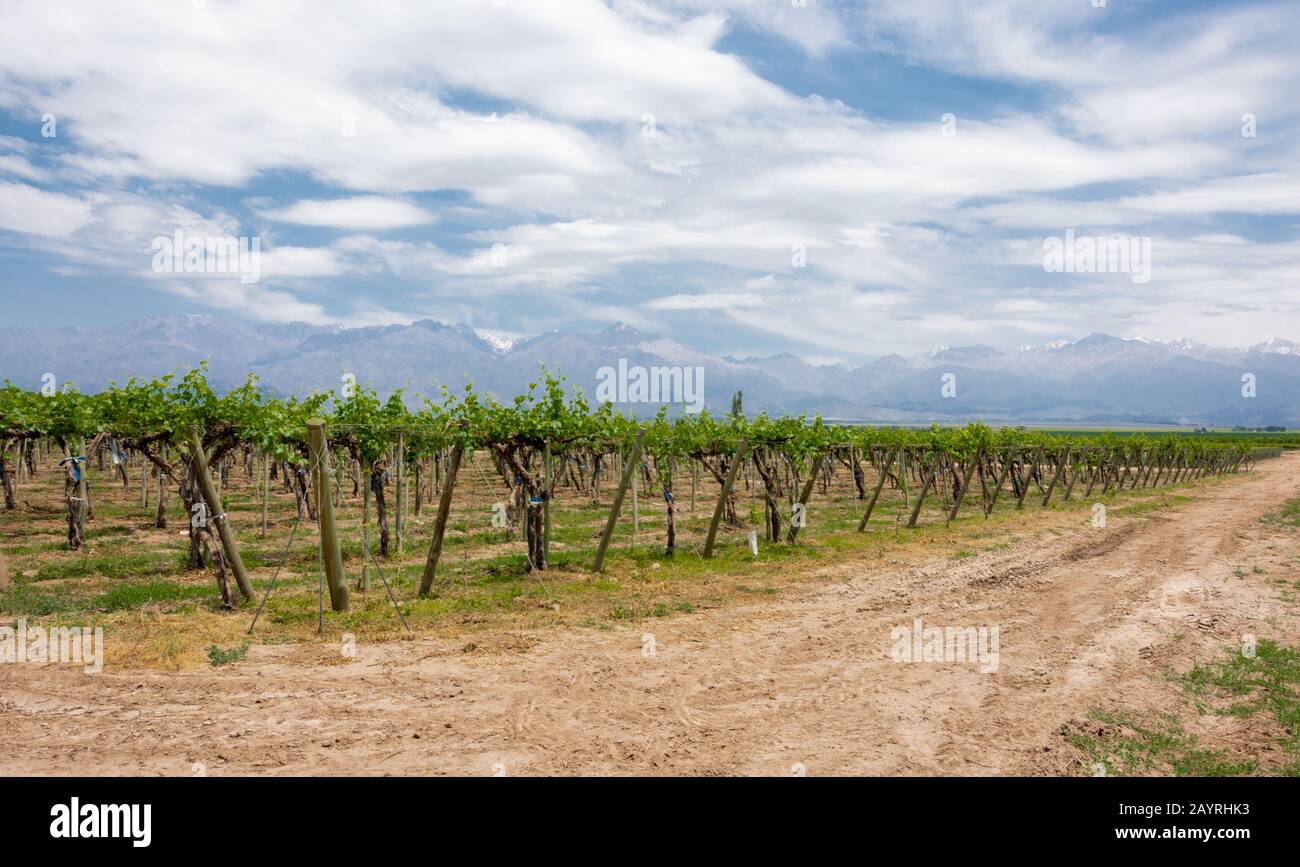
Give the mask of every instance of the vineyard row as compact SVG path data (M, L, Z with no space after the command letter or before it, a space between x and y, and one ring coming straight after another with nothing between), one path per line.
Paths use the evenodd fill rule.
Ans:
M40 393L9 385L0 388L0 472L6 509L14 509L17 475L35 475L38 459L56 456L63 470L69 547L81 547L92 505L85 464L108 456L124 485L129 465L139 465L143 497L147 503L150 473L157 479L159 525L164 524L169 487L191 516L189 566L196 569L213 566L224 604L235 607L235 591L249 599L253 591L224 511L220 487L240 455L249 474L260 458L263 516L273 471L295 495L300 517L319 524L322 560L334 609L347 609L348 594L333 513L347 472L376 509L380 559L391 553L386 489L395 489L397 536L400 545L407 481L414 474L417 509L429 490L440 498L420 593L431 592L461 465L483 458L509 493L500 507L508 527L521 526L529 572L548 569L552 502L559 492L597 502L606 478L613 487L609 513L592 565L600 572L629 487L657 491L665 506L665 556L676 550L674 478L689 479L692 503L702 478L711 478L718 500L701 555L712 556L720 526L741 526L735 498L738 475L762 495L764 539L795 544L817 485L826 494L836 471L848 470L862 513L856 529L863 533L886 487L901 491L910 508L905 525L916 527L925 502L939 502L948 521L977 506L986 517L1004 496L1021 509L1028 503L1157 486L1250 469L1256 459L1273 454L1254 440L1177 435L1067 436L970 424L962 428L917 430L824 424L820 418L695 414L671 419L664 412L647 422L565 392L563 380L543 374L527 393L504 405L467 388L412 411L401 391L384 400L366 387L285 400L265 393L253 379L226 394L215 393L201 368L180 377L135 382L87 396L68 388Z

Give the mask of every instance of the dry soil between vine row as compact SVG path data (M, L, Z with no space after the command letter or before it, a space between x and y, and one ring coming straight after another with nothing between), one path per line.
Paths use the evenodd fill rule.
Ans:
M1296 606L1279 598L1274 580L1297 577L1300 533L1260 520L1300 493L1300 454L1260 463L1254 473L1195 490L1193 501L1146 517L1113 519L1105 530L1087 526L984 555L896 571L863 561L824 567L828 580L793 598L751 606L734 606L602 630L545 631L527 652L469 652L434 638L359 647L356 658L326 665L322 648L255 647L248 662L199 672L105 672L94 676L54 666L0 665L0 774L190 775L199 762L207 774L792 774L1048 774L1076 771L1078 758L1059 733L1063 724L1097 706L1157 710L1174 700L1176 689L1161 672L1217 657L1246 631L1295 642ZM891 629L920 617L926 624L1000 627L999 668L990 674L968 664L897 664L890 659ZM646 633L653 632L655 654L643 654ZM1215 746L1212 726L1199 733Z

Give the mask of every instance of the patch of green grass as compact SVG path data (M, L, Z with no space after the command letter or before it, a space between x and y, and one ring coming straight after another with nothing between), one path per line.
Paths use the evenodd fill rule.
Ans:
M653 605L629 607L625 606L615 606L611 612L611 618L618 620L635 620L647 617L665 617L677 612L690 613L694 611L694 606L689 602L677 602L675 603L657 603Z
M561 594L589 595L613 592L619 589L619 582L615 580L603 579L574 581L559 585L554 589Z
M1280 645L1269 639L1260 639L1256 645L1253 657L1237 650L1218 662L1196 665L1182 680L1184 687L1196 700L1200 711L1243 718L1262 711L1271 714L1281 731L1280 742L1284 750L1300 759L1300 650Z
M1122 775L1152 771L1179 776L1234 776L1252 773L1258 765L1254 760L1236 761L1225 751L1202 748L1195 736L1186 732L1173 716L1165 715L1155 718L1142 718L1127 712L1109 712L1095 708L1089 715L1090 719L1102 724L1097 733L1067 732L1067 739L1085 754L1087 766L1102 765L1107 775Z
M1 550L11 556L19 556L54 551L67 551L67 540L58 540L49 542L10 546L4 546Z
M12 585L0 595L0 611L21 616L46 616L81 611L109 612L132 609L158 602L193 602L214 603L216 598L215 586L210 580L189 585L167 580L150 580L148 576L183 572L184 563L179 555L117 555L83 558L58 564L49 564L33 577L18 572ZM105 592L96 592L102 584L87 586L76 584L63 585L51 592L44 591L37 582L59 578L106 576L119 580Z
M246 640L241 646L224 649L216 645L211 645L208 650L208 658L213 666L217 666L234 663L246 659L250 644Z
M1265 516L1264 520L1269 523L1273 523L1288 527L1300 527L1300 497L1288 501L1283 505L1279 512Z
M86 556L59 562L53 562L42 565L32 577L33 582L98 575L110 578L131 578L144 576L177 574L185 570L187 564L184 555L173 553L121 552L94 556Z
M1171 507L1185 504L1192 501L1192 496L1177 494L1175 495L1163 495L1150 500L1123 506L1110 507L1111 515L1130 516L1137 516L1159 511Z
M24 580L14 584L0 595L0 611L22 616L45 616L81 609L83 600L75 595L64 592L55 594L42 592Z
M1233 650L1220 660L1195 665L1189 673L1170 677L1182 685L1200 713L1245 719L1261 712L1271 717L1278 742L1287 758L1280 766L1267 768L1266 773L1300 777L1300 651L1261 638L1248 656L1244 650ZM1099 724L1094 731L1067 727L1063 733L1086 757L1085 765L1103 765L1107 774L1153 772L1187 776L1221 776L1260 773L1259 760L1203 747L1195 736L1186 732L1176 716L1143 717L1124 711L1110 712L1094 709L1088 717Z
M769 595L775 595L781 592L780 588L769 587L753 587L742 584L738 584L735 589L739 592L748 593L755 593Z
M208 583L193 585L185 585L164 581L155 581L142 583L124 583L88 601L86 608L114 611L137 608L147 604L167 601L184 600L215 600L216 592L214 584Z
M976 556L976 552L963 549L953 553L953 560L960 560Z

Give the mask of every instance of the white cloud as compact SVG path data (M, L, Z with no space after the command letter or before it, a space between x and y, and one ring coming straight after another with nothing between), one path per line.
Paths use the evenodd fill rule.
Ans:
M21 156L12 154L0 155L0 174L7 174L38 182L48 181L50 177L49 172L32 165L27 159Z
M265 209L257 212L264 218L279 222L362 231L372 231L407 227L432 223L437 217L424 209L404 200L377 196L357 196L344 199L321 200L317 199L303 199L285 207Z
M83 199L44 190L25 184L0 181L0 229L28 234L63 238L90 222L92 211L90 203Z
M747 25L782 37L798 45L807 53L819 58L832 49L851 47L845 27L829 4L814 1L800 6L792 2L763 0L663 0L662 7L694 14L709 12L724 13ZM615 5L625 7L641 7L644 15L644 4L622 2Z
M1261 215L1300 213L1300 172L1292 170L1218 178L1198 184L1186 185L1163 192L1121 199L1117 204L1119 208L1128 208L1153 216L1200 215L1231 212Z
M207 307L228 311L260 321L271 322L290 322L299 321L317 325L330 324L333 320L320 305L302 301L291 294L253 284L243 284L237 279L206 280L200 285L181 283L164 283L161 288L168 293L197 302Z
M175 229L226 236L262 232L264 286L193 299L250 315L318 319L349 313L368 322L386 321L408 305L329 296L325 285L381 272L410 297L513 332L547 317L604 315L648 324L692 310L720 310L739 325L784 340L814 340L846 355L874 353L889 342L947 343L997 327L1000 315L1017 331L1064 333L1113 321L1157 321L1159 303L1184 327L1198 305L1242 324L1267 307L1278 329L1300 326L1295 309L1274 294L1294 293L1295 260L1285 244L1212 240L1241 230L1224 213L1275 219L1296 213L1298 200L1297 3L1148 15L1134 4L1046 4L1032 0L824 3L798 7L776 0L582 0L320 8L303 0L271 4L242 0L194 6L84 4L75 15L37 0L14 0L0 35L0 106L27 118L51 111L61 118L57 143L1 138L0 191L0 225L62 266L134 272L147 266L149 239ZM752 29L796 44L834 79L836 59L865 45L930 69L1003 81L990 104L955 105L957 135L944 137L938 117L918 121L899 96L860 89L856 104L796 95L761 77L767 61L737 54ZM1069 227L1155 235L1158 259L1153 286L1095 300L1115 286L1028 276L1044 236ZM306 246L294 225L354 232L322 246ZM213 185L231 188L264 227L220 205ZM310 192L283 193L281 174L301 173ZM1240 136L1240 115L1258 114L1258 138ZM1215 295L1231 294L1250 310L1222 311ZM383 238L387 230L424 228L428 237ZM419 204L427 191L440 193L438 216ZM807 256L805 269L791 262L796 246Z
M260 254L260 266L262 276L271 278L280 277L335 276L345 273L347 269L344 261L336 251L330 248L317 247L281 246L262 250Z
M645 304L646 308L658 310L707 310L730 309L742 307L757 307L763 305L764 301L759 295L751 293L702 293L693 295L679 294L652 299Z
M122 178L143 177L240 186L263 172L286 168L306 171L352 190L390 192L463 188L499 206L542 207L576 195L574 180L618 171L618 165L588 134L566 121L601 121L639 132L644 114L654 113L661 127L794 102L786 93L755 75L734 57L711 50L724 21L706 16L649 34L597 0L535 0L499 8L486 3L334 8L328 16L307 0L270 4L241 0L175 10L142 0L114 8L87 3L74 16L40 2L11 3L0 39L0 72L27 85L0 92L0 105L26 112L51 112L66 121L60 132L80 146L67 162L83 171ZM497 116L451 108L434 93L460 87L533 107Z

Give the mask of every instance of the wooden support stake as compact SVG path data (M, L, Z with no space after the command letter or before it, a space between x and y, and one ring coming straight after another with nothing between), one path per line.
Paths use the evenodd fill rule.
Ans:
M1080 455L1080 469L1076 469L1072 466L1069 473L1069 479L1063 497L1063 501L1067 501L1071 498L1072 492L1080 474L1083 463L1085 452L1081 450ZM1066 458L1067 462L1069 461L1070 453L1067 448Z
M1001 492L1011 467L1013 454L1009 449L1003 459L1003 463L998 475L996 485L990 498L986 512L986 516L991 513Z
M707 558L711 557L716 539L717 532L738 471L745 458L748 448L748 441L742 438L738 445L736 454L725 478L710 526L705 545L703 556Z
M802 507L805 522L807 518L807 505L810 499L812 491L825 459L825 453L816 455L811 471L798 499L798 502ZM787 542L791 544L795 543L799 528L792 520L787 536Z
M937 468L937 458L933 458L926 470L922 486L907 525L909 529L916 527L917 521L925 498L931 485L935 480Z
M972 459L965 469L960 488L954 500L954 504L948 517L949 521L956 520L960 507L963 501L971 478L977 466L982 459L982 455L977 452L976 456Z
M880 470L878 479L864 514L857 527L857 532L864 532L870 517L876 505L886 480L889 471L900 449L895 448L887 453L885 461Z
M90 457L86 452L86 445L83 438L78 445L76 455L85 455L85 460L79 468L77 490L78 503L77 510L77 520L81 528L82 542L84 546L87 529L86 523L90 510L90 500L88 478Z
M1043 498L1042 505L1044 508L1048 505L1051 496L1059 481L1069 454L1069 449L1064 449L1058 454L1057 466L1055 471Z
M904 498L903 509L906 510L910 505L910 483L908 478L907 457L907 451L906 447L900 447L898 456L899 470L898 478L900 483L900 488Z
M458 441L452 450L448 467L444 477L429 551L419 590L419 596L427 596L432 588L448 522L454 487L464 450L464 445Z
M395 534L396 552L400 555L403 549L403 528L405 497L404 484L405 480L404 471L405 455L404 442L404 434L399 432L397 448L397 460L395 490Z
M1021 482L1021 491L1017 503L1017 509L1022 509L1026 497L1029 489L1029 484L1041 462L1042 450L1040 449L1033 457L1035 464L1028 469L1023 480Z
M550 564L551 518L551 497L553 492L552 475L552 461L550 445L548 441L543 447L543 459L544 463L543 472L544 497L543 504L543 556L547 563Z
M1147 467L1147 462L1150 455L1150 451L1138 451L1136 459L1137 465L1133 473L1133 479L1129 485L1129 489L1135 489L1140 481Z
M638 433L627 460L623 466L623 470L604 531L599 543L593 568L597 572L603 571L604 559L618 519L621 508L635 471L639 465L640 456L646 431L642 429Z
M218 532L226 558L236 579L241 595L246 599L251 599L254 595L250 580L240 555L236 538L231 530L209 471L206 454L197 428L190 426L189 431L189 442L196 475L202 495L207 502L209 520L216 522Z
M320 532L321 559L323 563L333 611L349 611L350 601L333 507L331 488L333 480L329 465L329 454L325 431L325 422L321 419L308 420L309 459L311 463Z
M367 461L358 460L358 471L362 479L363 505L362 523L363 551L360 576L359 589L363 591L368 591L368 557L365 556L368 545L368 532L370 521L370 503L372 479L371 469Z
M699 479L699 463L693 459L691 461L691 482L690 509L693 513L695 509L696 491Z
M262 454L261 461L261 537L265 538L268 527L269 495L269 472L270 460L268 455Z

